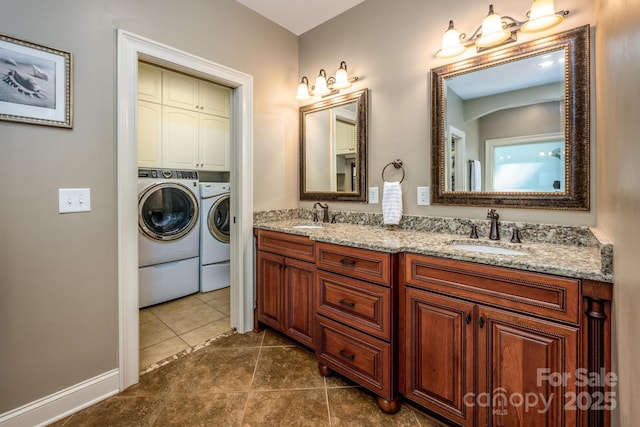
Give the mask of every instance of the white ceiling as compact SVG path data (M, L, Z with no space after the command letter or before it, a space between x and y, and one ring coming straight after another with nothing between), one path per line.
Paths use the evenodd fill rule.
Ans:
M365 0L235 0L290 31L298 36L338 15L364 1Z

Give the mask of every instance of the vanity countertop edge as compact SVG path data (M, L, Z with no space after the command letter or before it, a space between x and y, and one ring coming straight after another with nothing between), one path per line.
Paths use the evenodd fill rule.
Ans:
M254 228L305 236L314 241L391 253L407 252L522 270L609 283L613 283L613 275L611 271L613 252L611 243L602 240L603 235L594 233L601 243L597 246L580 246L551 243L512 243L507 239L492 241L487 238L472 239L462 235L437 232L407 230L376 226L347 223L310 223L306 219L298 219L254 222ZM452 245L480 245L515 250L527 253L524 255L506 255L471 251L457 248ZM295 228L301 226L314 226L320 228Z

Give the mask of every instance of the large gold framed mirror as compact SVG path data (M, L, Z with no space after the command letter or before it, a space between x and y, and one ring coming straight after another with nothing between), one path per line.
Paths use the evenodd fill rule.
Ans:
M367 141L368 89L363 89L350 93L336 95L313 104L300 108L300 200L326 200L367 202Z
M589 210L590 178L590 27L586 25L575 29L485 54L431 70L432 112L432 203L451 205L501 206L524 208Z

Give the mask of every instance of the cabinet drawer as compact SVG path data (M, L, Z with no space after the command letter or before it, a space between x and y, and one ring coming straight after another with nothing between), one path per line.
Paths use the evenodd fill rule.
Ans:
M580 280L537 273L529 272L414 254L405 254L405 265L404 280L407 285L472 299L476 301L526 312L531 314L579 324Z
M257 244L258 250L261 250L307 261L315 262L315 243L308 238L309 237L258 229L257 236Z
M316 312L354 327L388 341L390 340L391 293L389 288L325 272L319 271L316 277Z
M387 286L390 286L391 280L391 254L369 250L336 245L325 243L317 243L316 263L317 267L356 278L367 280Z
M391 369L391 364L390 344L377 339L316 314L316 328L317 334L316 355L319 362L360 384L386 399L392 399L392 393L390 377Z

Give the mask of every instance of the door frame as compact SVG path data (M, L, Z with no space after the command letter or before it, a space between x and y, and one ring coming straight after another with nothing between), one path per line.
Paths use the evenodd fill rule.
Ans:
M138 289L137 153L136 134L137 66L140 59L206 78L232 88L232 136L230 180L231 188L231 209L233 220L230 245L231 255L231 283L235 283L230 292L230 324L240 332L247 332L253 328L254 277L253 220L252 187L253 80L252 76L126 31L118 29L117 74L117 131L118 273L118 353L119 385L121 391L139 381L139 322Z

